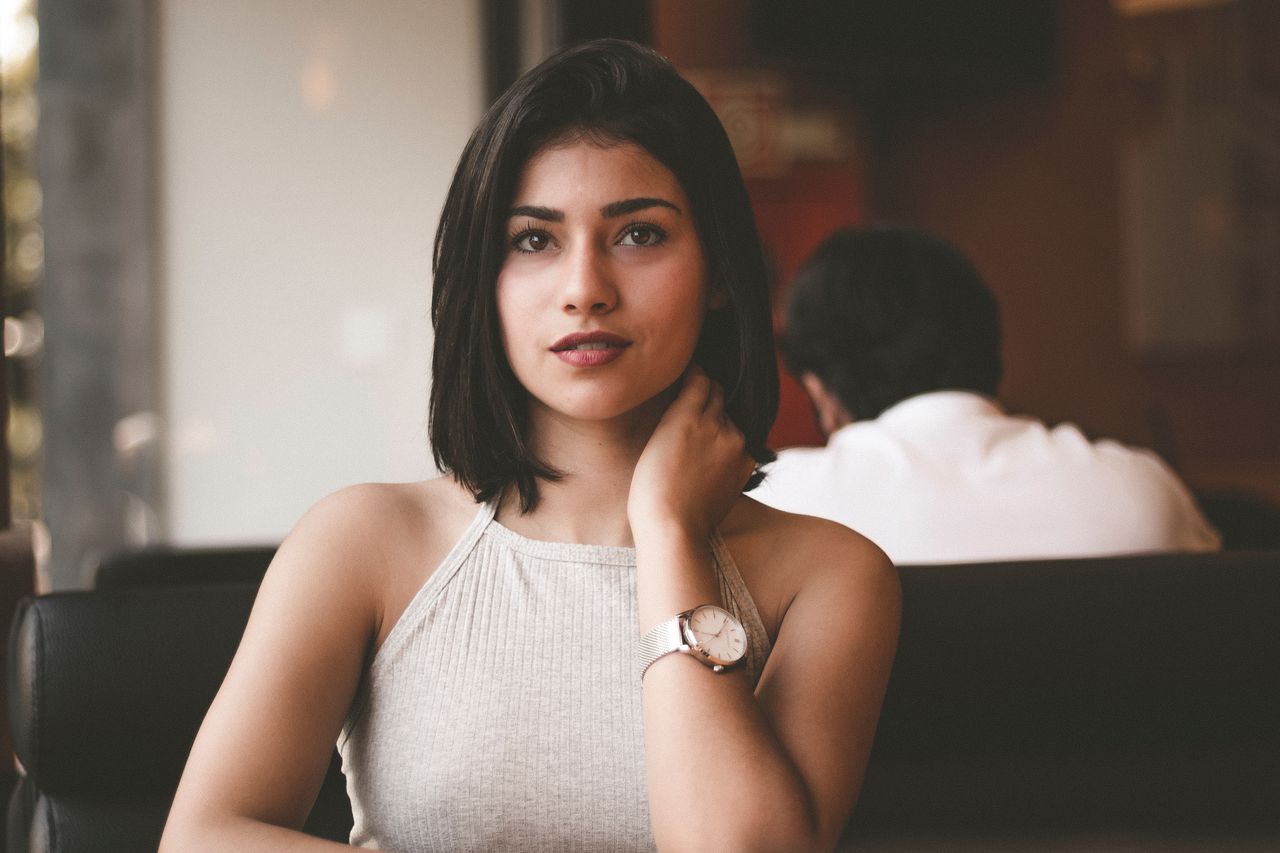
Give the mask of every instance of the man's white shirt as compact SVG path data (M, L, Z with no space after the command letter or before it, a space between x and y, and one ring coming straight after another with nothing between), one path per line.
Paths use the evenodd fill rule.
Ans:
M873 420L856 422L833 433L826 447L782 450L763 483L749 495L776 508L832 519L863 534L880 546L896 564L911 564L1107 555L1136 552L1217 550L1221 541L1179 479L1154 453L1108 440L1090 442L1074 424L1049 427L1032 418L1008 416L994 401L974 393L947 391L923 394L898 403Z

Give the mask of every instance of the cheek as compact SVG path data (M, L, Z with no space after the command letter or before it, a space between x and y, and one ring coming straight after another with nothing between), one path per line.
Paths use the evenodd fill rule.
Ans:
M522 324L522 317L527 318L529 309L527 295L531 290L517 273L505 268L500 272L496 283L494 299L502 326L505 334L509 330L518 332Z
M673 276L668 280L674 285L665 289L663 296L662 314L670 320L672 331L677 331L684 337L691 337L696 340L700 336L707 312L711 305L712 295L702 275L691 275L686 272L684 276Z

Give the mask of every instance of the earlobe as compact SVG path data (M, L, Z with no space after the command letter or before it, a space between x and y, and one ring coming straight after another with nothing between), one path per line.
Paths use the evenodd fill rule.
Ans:
M841 427L853 422L854 418L820 378L811 372L804 372L799 378L811 402L819 428L824 436L829 436Z

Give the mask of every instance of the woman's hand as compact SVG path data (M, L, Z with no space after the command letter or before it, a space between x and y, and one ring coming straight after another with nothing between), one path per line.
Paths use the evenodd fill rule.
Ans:
M772 614L782 611L759 683L753 684L744 667L715 674L689 654L666 655L649 668L642 681L645 757L652 829L659 849L833 850L857 797L893 657L900 601L897 573L875 546L840 525L743 502L726 545L756 603ZM703 603L733 607L707 537L736 500L753 467L742 435L725 416L721 392L701 371L691 368L674 402L664 414L638 459L628 497L628 516L635 540L637 616L641 633ZM707 790L736 808L712 815L705 807ZM688 726L691 711L716 725Z
M728 511L754 469L754 462L745 451L745 438L725 412L722 389L698 367L691 364L678 395L665 412L637 462L628 496L628 518L637 540L648 530L675 530L700 542L705 539Z

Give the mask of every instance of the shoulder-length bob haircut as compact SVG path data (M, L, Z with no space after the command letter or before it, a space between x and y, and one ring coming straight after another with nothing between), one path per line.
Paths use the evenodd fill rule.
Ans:
M674 174L690 201L712 288L723 291L727 305L708 313L694 359L725 391L727 412L743 434L758 468L747 489L762 479L758 467L774 458L765 441L776 414L778 390L766 270L750 204L727 136L710 106L667 60L649 48L621 40L597 40L560 50L520 78L487 111L462 153L441 216L434 243L432 320L434 337L429 430L437 467L455 476L480 501L494 500L515 485L525 513L537 505L539 479L554 480L562 475L536 456L528 434L528 397L510 367L504 350L495 296L497 278L507 252L507 216L523 167L543 146L581 139L605 145L632 143L645 150Z

